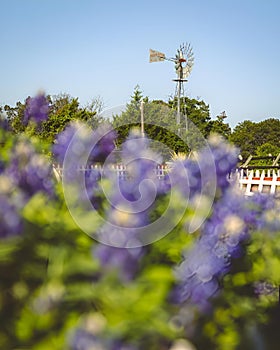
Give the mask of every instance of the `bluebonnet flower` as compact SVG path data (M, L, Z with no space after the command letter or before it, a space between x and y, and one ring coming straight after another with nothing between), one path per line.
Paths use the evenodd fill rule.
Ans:
M6 176L10 176L15 186L21 189L27 199L34 195L35 193L40 191L45 193L50 196L53 195L53 173L51 165L45 157L37 153L32 145L25 140L20 140L16 145L12 154L10 162L5 171Z
M83 329L77 329L74 335L71 340L70 349L73 350L88 350L92 349L101 350L108 350L108 349L102 340L97 337L91 333Z
M73 350L139 350L135 345L129 344L121 340L117 339L110 338L107 336L102 337L102 334L98 334L96 335L92 332L86 329L80 328L75 330L74 334L70 340L70 349Z
M4 172L3 171L5 170L5 164L1 159L0 162L0 174Z
M150 194L154 194L154 200L158 193L160 182L156 174L156 166L161 163L161 157L149 149L149 140L141 136L142 135L136 131L138 130L133 130L122 146L122 162L126 167L127 177L124 181L120 181L119 184L123 196L132 202L141 199L142 206L147 204L144 204L145 194L147 197L147 190ZM143 190L143 193L139 192Z
M184 259L180 266L177 268L176 273L179 283L173 294L174 300L180 303L185 302L192 302L202 309L207 306L207 301L217 293L219 289L219 281L230 270L232 259L239 257L242 252L242 242L249 240L251 231L259 227L263 210L271 205L268 199L257 197L247 198L234 186L227 188L222 198L214 203L211 217L202 225L200 236L192 250L185 254Z
M274 198L273 195L261 193L255 193L250 199L250 211L246 214L251 218L251 222L259 231L264 230L272 235L277 232L279 232L280 226L280 220L279 213L280 209L279 205L279 201Z
M94 146L91 151L88 161L89 164L96 163L104 163L107 158L107 157L111 155L115 148L115 141L117 136L116 132L108 125L104 124L100 125L97 129L93 131L91 140L94 142ZM112 162L113 158L111 156L110 161Z
M177 188L184 197L188 197L190 201L198 195L204 195L212 197L216 197L216 191L225 191L230 186L229 175L236 167L238 154L237 149L227 143L220 136L212 136L208 141L208 145L198 153L194 159L176 160L169 175L166 176L166 182L172 176L173 184L170 183L170 187Z
M1 129L5 131L11 131L11 128L9 123L7 119L6 118L2 118L0 115L0 129Z
M77 122L70 122L63 131L58 134L54 143L52 150L54 158L55 161L61 165L62 165L63 162L67 151L71 141L81 124Z
M39 93L37 96L33 97L34 98L29 97L26 102L26 108L24 113L24 117L23 121L26 126L30 120L31 121L32 121L39 125L44 121L47 120L49 111L49 102L46 97L43 93Z
M92 130L83 123L79 121L73 121L61 132L58 135L56 139L52 149L53 153L54 161L60 167L62 167L62 171L63 179L73 184L79 184L84 178L84 173L80 172L87 167L88 158L91 151L91 144ZM82 196L85 194L81 194Z
M138 270L139 266L139 261L143 255L144 251L142 247L136 248L123 248L105 245L103 244L99 244L95 247L93 252L95 257L99 260L102 267L106 269L107 268L113 270L115 269L118 274L119 278L124 281L132 280Z
M99 167L95 168L86 169L84 173L85 179L85 191L80 193L81 197L81 201L89 200L95 210L99 210L102 208L103 196L103 191L100 185L101 173L101 171Z
M7 195L0 194L0 223L1 221L0 230L0 238L5 238L19 235L22 231L23 227L23 225L18 206L13 203L11 199L6 196Z
M199 165L195 160L191 159L187 159L183 161L175 161L170 173L165 176L165 182L169 184L169 190L173 190L177 188L184 198L192 198L196 193L201 193L202 187L202 179L201 168L200 170ZM172 183L170 182L172 178Z
M223 192L232 184L229 180L230 174L236 169L238 158L238 149L231 145L220 136L218 135L212 135L208 140L208 147L206 147L198 154L198 158L197 160L202 170L203 175L206 177L204 180L206 184L206 181L212 182L215 178L217 188ZM212 161L214 161L214 168L215 174L213 174L213 166Z
M107 194L109 205L105 213L106 222L99 231L98 235L99 241L106 244L97 246L94 250L94 254L98 257L102 265L108 268L118 268L121 279L127 280L133 277L138 268L139 262L144 252L143 244L141 240L142 229L146 227L149 223L149 214L158 195L159 182L155 170L160 158L148 149L149 141L145 138L139 137L139 134L132 132L122 148L122 161L126 166L127 176L125 179L119 178L113 173L107 173L112 183L112 188L111 192ZM154 233L150 231L150 236Z
M139 347L134 345L125 343L126 342L119 341L115 341L113 345L112 346L111 350L138 350L139 348Z
M264 281L259 281L254 283L254 291L257 296L265 296L278 294L279 290L279 286L276 286L268 282Z
M91 165L100 162L104 162L109 155L111 154L115 147L116 133L107 125L103 125L95 130L90 130L83 122L74 121L69 124L62 132L58 134L53 147L53 154L56 161L62 164L65 158L67 152L70 152L73 157L73 163L75 167L77 165L76 161L83 157L87 156L84 165Z

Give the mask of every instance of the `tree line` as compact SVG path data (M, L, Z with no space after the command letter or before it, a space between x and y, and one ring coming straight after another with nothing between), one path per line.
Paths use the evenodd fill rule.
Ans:
M79 99L66 94L47 96L49 103L49 118L37 129L23 122L26 105L29 97L23 102L17 102L15 106L4 105L0 107L1 119L6 121L11 131L17 134L25 132L31 135L36 134L43 141L49 143L55 142L56 135L63 130L71 120L80 120L85 122L95 129L101 123L110 123L118 133L117 146L121 144L128 135L132 126L141 128L141 118L140 103L144 101L145 132L149 138L155 142L154 148L161 151L166 160L170 155L170 149L176 153L180 152L187 153L192 149L197 149L202 146L204 140L214 133L219 134L239 148L241 157L245 159L250 155L264 156L280 154L280 120L275 118L269 118L259 122L255 122L248 120L241 121L232 129L227 121L227 117L224 112L212 119L210 115L209 106L205 101L186 97L180 99L180 106L182 111L180 125L176 124L177 97L171 98L167 101L159 100L149 100L143 93L138 85L134 89L130 100L127 104L125 110L109 119L103 118L101 113L103 106L102 99L98 97L85 107L80 106Z

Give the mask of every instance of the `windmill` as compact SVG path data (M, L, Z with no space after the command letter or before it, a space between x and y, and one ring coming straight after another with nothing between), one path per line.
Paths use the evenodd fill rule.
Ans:
M184 83L188 80L186 79L191 72L194 62L194 56L191 45L187 43L185 43L180 45L179 50L178 48L174 58L167 58L164 53L154 50L150 49L150 63L154 62L158 62L166 60L171 61L175 63L175 70L177 74L177 78L172 81L176 81L176 90L175 94L177 97L177 114L176 121L178 125L180 125L181 119L180 115L181 115L180 105L181 99L184 95ZM186 123L186 130L187 128L187 121Z

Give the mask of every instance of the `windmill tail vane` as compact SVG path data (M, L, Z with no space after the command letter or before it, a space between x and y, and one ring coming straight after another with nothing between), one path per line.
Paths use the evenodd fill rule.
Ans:
M149 62L152 63L150 62L155 62L164 61L166 59L165 54L155 50L150 49L150 57Z

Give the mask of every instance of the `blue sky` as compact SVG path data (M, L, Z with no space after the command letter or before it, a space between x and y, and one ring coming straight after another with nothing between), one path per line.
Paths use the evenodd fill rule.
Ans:
M224 110L228 116L228 121L232 127L246 119L257 121L272 117L280 118L280 98L279 94L280 74L280 23L279 19L280 5L279 0L179 0L175 2L163 0L138 1L54 0L0 0L1 7L0 30L1 59L0 72L0 104L14 105L18 101L23 101L27 96L36 94L39 89L49 94L67 93L74 97L78 97L83 106L96 97L101 97L107 109L123 106L130 100L134 87L138 84L145 95L152 99L166 100L175 93L175 83L171 80L177 77L172 62L149 63L149 48L163 52L169 57L174 56L179 45L184 42L190 43L193 48L195 59L193 70L185 86L186 96L203 99L209 105L212 118Z

